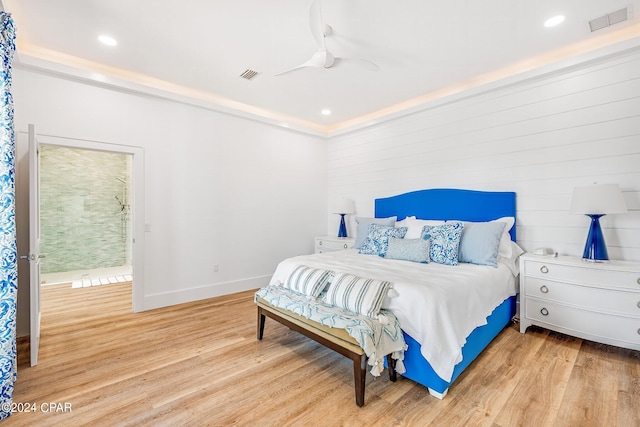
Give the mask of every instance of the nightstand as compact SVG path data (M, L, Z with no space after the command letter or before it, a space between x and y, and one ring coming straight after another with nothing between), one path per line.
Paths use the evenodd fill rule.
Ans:
M315 238L315 253L319 253L336 251L345 250L353 247L355 243L355 238L348 237L344 238L329 236L321 236Z
M640 262L613 261L602 263L595 263L584 261L580 258L562 256L556 257L525 254L520 257L520 330L523 334L529 325L534 325L589 340L631 349L640 350Z

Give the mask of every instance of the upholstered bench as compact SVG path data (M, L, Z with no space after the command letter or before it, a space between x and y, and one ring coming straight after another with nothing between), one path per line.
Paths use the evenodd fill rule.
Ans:
M345 329L329 327L304 317L286 309L272 305L260 296L256 296L257 314L257 339L262 341L266 317L270 317L280 323L300 333L322 345L337 352L353 360L353 368L356 400L356 404L360 407L364 405L367 358L365 352L358 343ZM389 353L386 357L390 381L396 381L396 361Z

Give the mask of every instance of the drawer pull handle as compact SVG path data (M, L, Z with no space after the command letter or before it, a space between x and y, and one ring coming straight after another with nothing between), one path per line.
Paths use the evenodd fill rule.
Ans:
M343 247L345 248L343 249L347 249L348 247L349 246L345 243Z
M637 331L637 332L640 336L640 327Z
M546 308L542 308L540 311L540 313L544 316L548 316L549 312Z
M639 309L640 307L640 301L638 301L637 306Z
M540 287L540 291L543 293L548 293L549 291L548 287L545 286L547 285L543 285Z
M640 286L640 276L637 280L637 282Z
M547 267L543 265L540 269L540 271L544 274L548 273L549 269Z

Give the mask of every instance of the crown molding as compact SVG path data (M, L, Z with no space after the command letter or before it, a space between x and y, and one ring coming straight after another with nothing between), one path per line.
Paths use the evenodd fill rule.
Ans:
M165 99L263 123L288 130L318 137L329 138L346 134L433 108L448 103L474 96L582 64L619 54L640 47L640 22L572 45L531 58L457 84L440 89L347 121L330 125L323 125L260 108L217 95L126 70L90 61L23 42L18 42L14 66L67 79L129 93Z

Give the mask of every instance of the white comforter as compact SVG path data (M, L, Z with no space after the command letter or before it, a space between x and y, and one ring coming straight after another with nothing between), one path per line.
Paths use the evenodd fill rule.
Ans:
M516 293L516 278L506 265L498 263L498 268L461 263L457 266L448 266L434 263L424 264L405 261L385 259L374 255L361 255L355 250L341 251L299 256L282 261L278 266L269 285L281 284L297 265L303 265L341 272L347 272L364 277L382 279L392 282L397 295L386 300L382 307L391 310L399 320L401 328L421 345L421 353L439 376L450 382L455 365L462 360L462 349L468 336L475 328L487 324L486 319L498 304Z

